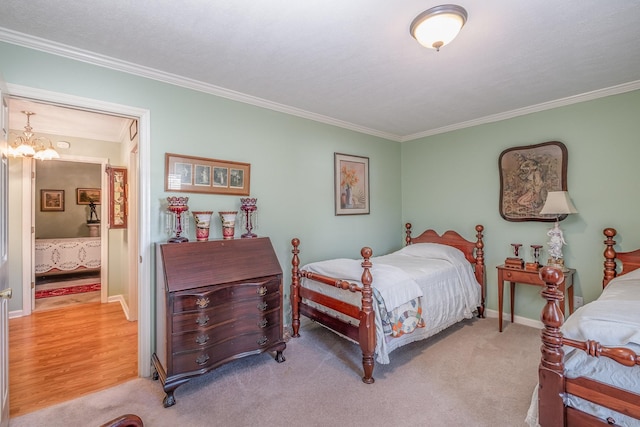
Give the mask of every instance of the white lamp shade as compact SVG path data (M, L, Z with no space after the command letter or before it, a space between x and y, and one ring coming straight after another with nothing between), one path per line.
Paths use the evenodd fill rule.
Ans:
M555 215L574 214L578 212L571 200L567 191L555 191L551 192L548 192L545 203L540 213L542 215L548 214L549 215Z
M442 5L427 10L416 17L410 27L410 33L420 44L428 48L432 48L437 50L441 47L451 42L457 35L466 22L467 14L465 9L456 5Z

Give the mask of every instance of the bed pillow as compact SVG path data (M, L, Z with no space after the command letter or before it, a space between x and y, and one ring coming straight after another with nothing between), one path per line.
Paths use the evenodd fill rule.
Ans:
M600 298L580 308L570 316L562 327L563 335L568 338L579 340L594 340L605 346L626 346L630 344L640 345L640 270L628 274L612 280L603 292Z
M404 247L396 252L404 255L436 259L443 259L448 261L465 263L466 259L464 253L460 250L454 247L442 244L432 243L415 243Z

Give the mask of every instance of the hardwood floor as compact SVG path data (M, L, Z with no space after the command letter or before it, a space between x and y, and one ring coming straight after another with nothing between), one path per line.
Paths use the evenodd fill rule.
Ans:
M137 377L138 370L137 363L138 348L137 341L137 322L131 322L127 320L119 303L88 303L49 311L35 312L31 315L9 320L9 371L10 417L15 417L92 392L111 387Z

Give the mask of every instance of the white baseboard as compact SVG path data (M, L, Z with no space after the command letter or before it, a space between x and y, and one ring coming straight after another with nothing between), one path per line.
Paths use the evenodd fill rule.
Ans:
M24 313L24 311L22 310L13 310L15 311L10 311L8 315L9 317L9 319L23 317Z
M127 320L131 321L129 309L127 304L123 296L121 295L117 295L113 296L109 296L108 298L108 302L110 303L115 302L119 302L127 319Z
M515 315L514 318L514 323L538 329L542 329L543 325L541 321L539 321L519 316ZM498 318L498 310L485 309L485 316L488 318ZM503 322L508 323L510 318L510 313L503 313Z

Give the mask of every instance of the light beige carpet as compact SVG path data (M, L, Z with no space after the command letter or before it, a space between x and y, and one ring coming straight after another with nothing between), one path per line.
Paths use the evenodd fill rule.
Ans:
M175 393L177 404L169 409L162 406L164 394L160 382L139 378L122 385L10 420L11 427L34 426L95 426L126 413L134 413L140 416L147 426L348 426L523 426L533 389L537 381L540 342L538 329L510 324L499 334L496 318L466 320L427 340L408 345L391 353L391 365L375 365L375 384L367 385L361 382L361 354L358 346L308 321L303 322L300 338L290 340L284 353L287 361L278 365L269 354L247 357L223 366L178 388Z

